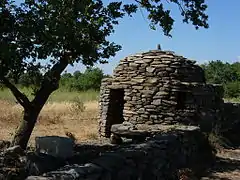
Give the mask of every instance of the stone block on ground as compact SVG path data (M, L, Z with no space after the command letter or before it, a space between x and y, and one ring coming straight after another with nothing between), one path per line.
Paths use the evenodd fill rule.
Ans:
M36 137L35 141L36 145L36 152L40 153L44 153L58 158L66 159L72 157L74 154L74 141L71 139L66 137L52 136L46 136L44 137Z
M182 127L175 132L164 133L161 135L157 135L148 139L147 141L135 144L128 144L119 147L113 151L101 153L96 159L90 160L90 162L79 165L75 164L65 166L57 170L43 174L39 179L36 176L28 177L27 180L82 180L97 180L101 179L106 180L139 179L145 180L154 179L160 179L164 180L177 179L176 173L183 168L190 168L195 172L201 167L205 168L205 166L211 165L213 154L212 149L207 140L197 128L193 127Z
M66 164L65 160L61 159L62 158L57 158L53 156L46 154L38 154L34 152L30 152L32 153L28 153L27 158L27 162L26 167L28 170L29 174L34 175L40 175L47 172L56 170L65 165Z

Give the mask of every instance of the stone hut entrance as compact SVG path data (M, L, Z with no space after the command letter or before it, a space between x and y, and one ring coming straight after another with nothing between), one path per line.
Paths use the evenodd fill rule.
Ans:
M101 88L102 88L101 93L102 94L101 97L100 105L101 117L99 122L99 126L103 128L101 128L99 129L99 133L104 135L106 137L110 137L111 133L111 129L112 125L117 124L122 124L124 121L124 109L125 101L124 99L125 93L124 89L120 87L116 88L106 88L108 87L103 85Z
M124 103L124 89L110 89L109 101L109 108L108 119L107 119L109 126L113 125L114 124L119 124L123 123L124 119L123 115Z

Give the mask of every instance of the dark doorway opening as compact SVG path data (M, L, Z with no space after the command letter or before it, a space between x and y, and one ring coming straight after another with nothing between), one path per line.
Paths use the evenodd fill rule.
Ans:
M125 100L124 102L124 89L111 89L109 99L110 99L108 111L107 122L107 132L109 132L110 133L106 136L110 136L111 132L111 126L114 124L120 124L124 122L123 112Z
M176 108L179 109L185 109L186 94L186 92L178 92L177 97L177 104Z

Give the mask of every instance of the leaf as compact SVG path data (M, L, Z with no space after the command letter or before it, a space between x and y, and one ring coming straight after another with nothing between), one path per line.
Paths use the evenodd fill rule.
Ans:
M109 36L114 33L116 25L120 24L120 19L127 15L131 16L136 13L139 7L143 7L148 15L150 29L156 30L160 26L164 34L171 37L171 31L174 24L174 20L171 15L171 11L165 8L164 4L159 0L140 0L129 3L122 1L111 1L107 4L100 0L71 1L67 0L41 0L37 1L31 0L26 0L20 5L16 5L14 1L8 0L2 0L0 3L0 61L0 75L3 76L10 74L13 79L17 79L27 71L29 71L29 65L43 60L48 61L45 66L45 70L49 69L48 64L53 65L59 62L62 57L68 54L68 62L71 66L76 62L80 62L86 66L93 66L96 62L105 63L121 49L121 46L109 40ZM183 18L183 22L187 23L191 22L196 29L201 27L208 28L209 26L207 22L208 17L205 13L207 6L204 0L169 0L169 2L177 5L180 10L180 14ZM39 72L38 67L34 71Z

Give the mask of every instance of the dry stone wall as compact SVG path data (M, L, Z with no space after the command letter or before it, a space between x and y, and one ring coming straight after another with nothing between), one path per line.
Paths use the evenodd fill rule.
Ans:
M174 124L197 125L201 121L201 117L209 111L213 114L218 110L219 104L222 100L221 87L214 85L206 84L203 70L193 61L168 51L155 50L147 52L133 55L122 59L114 71L113 78L108 78L103 80L100 92L100 116L99 129L100 135L109 137L110 133L110 126L117 123L114 121L118 118L112 116L113 112L111 106L111 102L115 100L111 95L111 91L120 89L124 91L124 96L118 98L124 98L124 107L122 112L124 121L130 122L133 124L161 124L165 125ZM219 93L215 93L218 89Z
M235 147L239 147L240 143L240 138L239 140L240 134L240 130L239 132L240 126L240 103L232 103L228 102L223 104L221 110L221 114L222 118L217 120L215 124L216 124L218 133L222 135L225 138L229 140L227 141L231 143L230 145Z
M195 127L190 130L171 132L157 135L145 142L122 146L114 152L107 152L100 155L100 157L93 160L86 164L74 164L68 165L55 171L48 172L40 176L29 176L26 180L56 180L60 179L65 180L82 180L86 179L91 180L115 180L130 179L135 180L140 179L144 180L155 179L164 179L168 180L173 179L179 179L178 170L185 168L192 168L195 172L199 168L211 163L213 159L213 154L211 146L209 146L208 142L201 133L198 128Z

